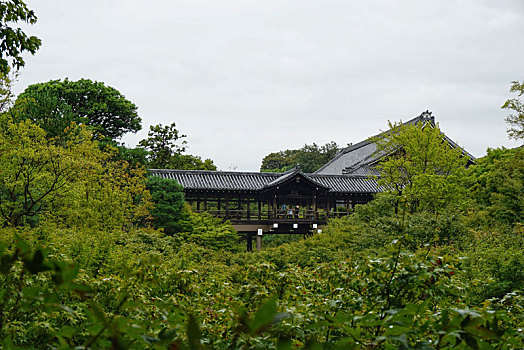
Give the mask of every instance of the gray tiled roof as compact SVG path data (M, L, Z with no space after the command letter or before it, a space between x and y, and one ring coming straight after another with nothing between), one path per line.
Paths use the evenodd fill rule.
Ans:
M329 188L330 192L345 193L376 193L380 191L376 179L371 177L366 176L344 175L328 175L310 174L309 176L318 182Z
M299 174L314 183L326 188L331 192L342 193L375 193L379 191L376 180L365 176L345 175L329 175L307 174L296 171L285 173L245 172L233 172L211 171L156 169L149 169L150 174L176 180L180 184L187 190L231 191L252 191L254 192L262 190L269 186L281 183Z
M274 180L278 179L283 174L273 173L247 172L233 172L211 171L187 170L155 169L149 169L150 174L176 180L181 185L186 189L204 190L208 189L213 190L248 191L256 191L261 189Z
M378 175L378 171L373 167L384 155L376 153L377 148L376 144L367 139L356 144L348 147L342 150L329 162L315 172L315 174L328 174L337 175L341 174L356 175ZM404 125L414 125L422 122L426 122L435 125L435 119L428 110L417 117L405 122ZM445 135L444 138L453 148L459 148L458 144ZM474 156L462 149L463 155L468 156L472 161L476 160ZM374 137L382 137L388 135L389 130Z
M358 164L367 159L370 159L376 150L376 145L366 140L355 145L350 146L342 151L332 160L315 172L315 174L327 174L336 175L343 174L344 169L348 168L353 167Z

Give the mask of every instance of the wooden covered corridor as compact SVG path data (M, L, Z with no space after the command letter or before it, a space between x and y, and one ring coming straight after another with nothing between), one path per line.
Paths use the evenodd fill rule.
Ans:
M354 205L369 202L374 193L378 192L378 187L375 179L367 176L329 175L305 174L298 167L286 173L240 172L174 170L152 169L150 174L175 180L183 186L186 198L195 212L205 212L231 222L237 231L245 234L248 251L252 249L252 239L256 235L258 249L261 243L261 237L265 234L305 234L317 233L329 218L345 216L352 212Z

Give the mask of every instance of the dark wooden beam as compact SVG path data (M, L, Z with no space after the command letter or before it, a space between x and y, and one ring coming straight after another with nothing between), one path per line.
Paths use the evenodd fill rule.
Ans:
M252 251L252 235L250 234L248 234L246 238L247 238L247 251L250 252Z

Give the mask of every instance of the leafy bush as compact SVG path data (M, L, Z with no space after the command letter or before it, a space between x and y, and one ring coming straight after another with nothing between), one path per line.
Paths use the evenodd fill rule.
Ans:
M478 214L476 218L485 223L491 225L499 222L510 224L524 221L524 148L520 147L515 149L488 149L487 155L477 161L477 165L473 166L469 170L469 184L473 195L476 201Z

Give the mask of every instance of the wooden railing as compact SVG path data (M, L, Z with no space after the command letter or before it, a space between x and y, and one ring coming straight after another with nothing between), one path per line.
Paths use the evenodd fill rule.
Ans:
M317 211L305 209L297 211L295 210L291 211L287 210L278 210L276 215L271 211L247 211L246 209L236 210L238 209L220 210L212 209L210 210L201 210L195 211L200 213L205 212L211 215L233 221L274 221L278 222L323 221L327 220L329 218L343 217L349 215L349 211L330 211L329 213L324 209L317 210Z

